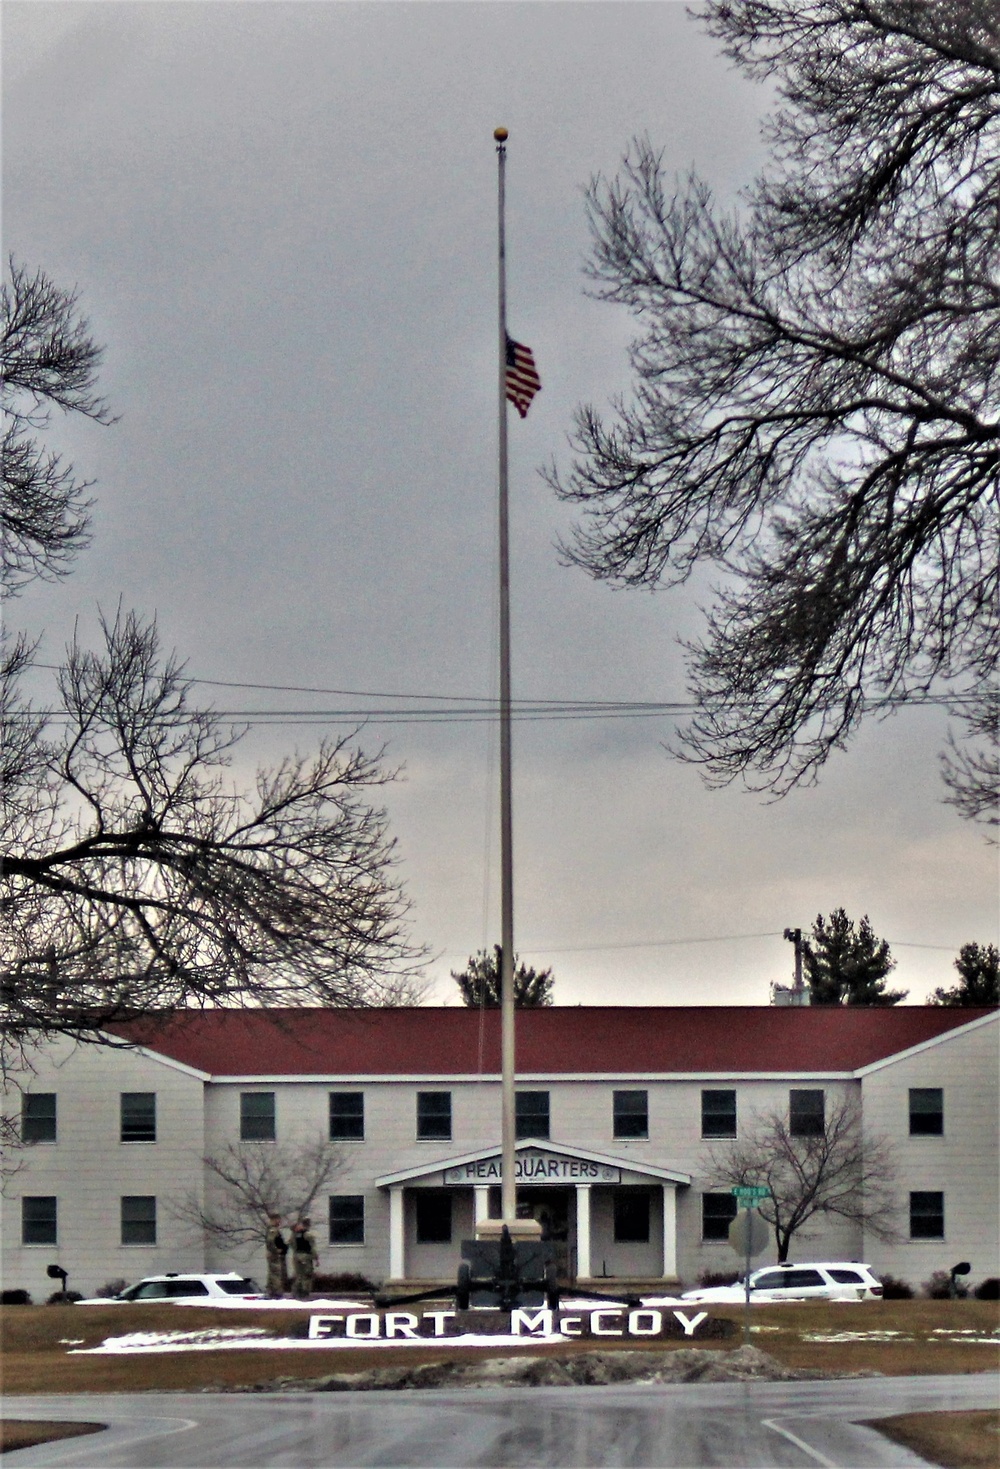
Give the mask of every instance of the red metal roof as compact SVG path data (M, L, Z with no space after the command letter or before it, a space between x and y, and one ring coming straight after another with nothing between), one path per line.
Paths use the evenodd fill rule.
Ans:
M988 1009L935 1007L580 1007L525 1008L517 1017L517 1070L522 1073L771 1073L851 1071L938 1036L992 1012ZM499 1074L500 1012L451 1007L383 1010L304 1009L257 1011L213 1010L185 1012L167 1020L112 1026L116 1034L215 1076L333 1075L337 1076Z

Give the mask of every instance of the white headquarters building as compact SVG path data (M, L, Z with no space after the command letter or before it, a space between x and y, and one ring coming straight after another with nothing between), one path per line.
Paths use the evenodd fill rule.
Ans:
M379 1282L449 1281L478 1218L499 1211L499 1012L421 1007L392 1010L203 1011L117 1030L108 1047L57 1041L41 1047L6 1107L19 1113L22 1141L3 1199L3 1281L44 1300L52 1286L45 1267L58 1263L85 1294L114 1278L135 1279L168 1270L263 1269L263 1261L219 1254L177 1214L178 1199L211 1198L213 1180L203 1161L242 1139L280 1150L320 1134L337 1142L339 1170L312 1214L322 1273L357 1272ZM786 1111L793 1133L815 1131L844 1095L859 1102L866 1129L891 1141L899 1210L894 1243L866 1238L861 1228L831 1216L793 1244L796 1259L862 1259L915 1285L964 1258L972 1263L972 1282L998 1273L998 1010L903 1007L557 1007L518 1011L518 1204L541 1219L568 1279L694 1282L700 1270L736 1267L726 1238L733 1200L710 1186L708 1151L745 1134L760 1113Z

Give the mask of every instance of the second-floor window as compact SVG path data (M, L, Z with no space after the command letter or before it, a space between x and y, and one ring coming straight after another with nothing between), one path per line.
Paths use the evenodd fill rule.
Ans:
M33 1093L24 1095L22 1102L21 1137L23 1143L57 1142L57 1094Z
M421 1140L450 1140L452 1136L452 1116L451 1093L447 1091L428 1091L417 1093L417 1138Z
M613 1138L622 1140L638 1138L643 1139L648 1138L648 1092L644 1090L615 1090L613 1094Z
M909 1131L911 1136L943 1136L943 1088L910 1088L909 1093Z
M821 1136L825 1129L825 1099L823 1090L792 1089L789 1094L790 1100L789 1105L790 1131L793 1136Z
M329 1103L329 1135L331 1140L363 1140L365 1135L364 1092L330 1092Z
M550 1135L549 1091L517 1091L515 1101L515 1129L517 1139L531 1138L548 1139Z
M275 1140L275 1092L246 1092L240 1094L240 1137L242 1141Z
M701 1126L702 1136L707 1138L732 1137L737 1136L737 1110L735 1090L703 1090L701 1094Z
M120 1095L120 1139L122 1143L143 1142L156 1142L156 1094L152 1092L127 1092Z

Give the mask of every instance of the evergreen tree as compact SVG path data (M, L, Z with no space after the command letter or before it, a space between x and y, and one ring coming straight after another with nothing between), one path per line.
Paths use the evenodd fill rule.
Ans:
M837 1004L886 1006L895 1005L905 998L908 992L887 990L884 982L895 966L887 941L876 938L866 914L857 927L841 907L826 919L819 914L814 923L811 936L803 945L804 967L813 1005L833 1005Z
M962 946L953 964L960 977L960 983L951 989L939 988L928 997L928 1004L946 1006L987 1006L1000 1004L1000 957L996 946L969 943Z
M464 1004L471 1008L499 1008L501 1003L501 967L502 947L495 943L492 952L482 949L469 959L466 969L461 972L452 971L452 977L459 986ZM553 1003L553 979L551 969L538 971L518 961L515 954L514 985L514 1003L517 1008L549 1006Z

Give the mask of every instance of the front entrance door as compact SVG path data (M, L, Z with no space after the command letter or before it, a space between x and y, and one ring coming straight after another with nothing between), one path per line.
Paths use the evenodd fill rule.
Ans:
M554 1245L558 1273L561 1280L568 1280L570 1276L570 1190L553 1187L519 1187L517 1191L519 1216L535 1218L542 1226L542 1240Z

